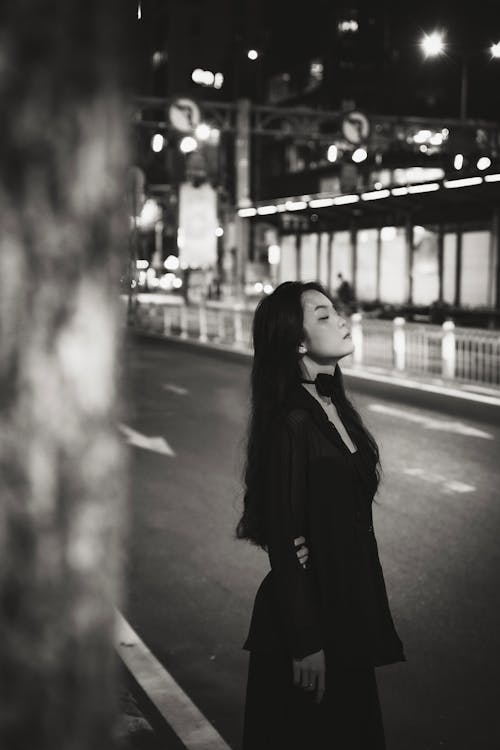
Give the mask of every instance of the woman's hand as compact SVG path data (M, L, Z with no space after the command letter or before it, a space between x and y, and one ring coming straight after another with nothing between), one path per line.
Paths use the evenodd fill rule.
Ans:
M325 689L325 660L324 651L320 650L299 660L293 659L293 684L306 690L307 692L316 693L315 699L316 703L320 703L323 697Z
M301 536L294 539L294 543L296 548L296 553L300 563L305 569L309 555L309 551L305 543L305 537Z

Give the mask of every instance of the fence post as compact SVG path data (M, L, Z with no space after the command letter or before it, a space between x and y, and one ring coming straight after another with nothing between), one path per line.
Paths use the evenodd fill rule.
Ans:
M199 311L199 340L203 342L207 342L208 338L207 333L207 311L205 305L200 305L198 309Z
M456 348L455 344L456 340L455 331L455 325L453 321L447 320L442 325L443 333L441 346L442 366L442 373L443 377L452 379L455 378L456 364Z
M235 308L234 313L234 325L235 339L233 343L233 347L239 347L243 345L243 335L242 314L240 308Z
M170 309L169 305L163 305L163 333L169 335L171 334L172 324L172 317L170 313Z
M402 317L396 317L393 321L394 328L393 331L393 343L394 363L396 370L405 370L406 362L406 344L405 323L405 319Z
M187 305L183 303L180 307L180 329L181 327L180 336L181 338L186 339L188 338L188 317L187 312L188 314Z
M361 365L363 361L363 338L362 319L362 315L359 311L351 315L351 336L354 347L353 356L353 362L357 365Z
M225 310L221 308L217 308L217 329L218 333L217 334L219 342L223 342L225 338Z

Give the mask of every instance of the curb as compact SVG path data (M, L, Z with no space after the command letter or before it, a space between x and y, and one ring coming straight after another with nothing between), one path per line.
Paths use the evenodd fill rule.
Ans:
M151 725L168 750L232 750L229 746L174 679L152 653L129 624L120 612L116 612L116 624L115 647L130 678L137 692L139 704L144 707L144 711Z

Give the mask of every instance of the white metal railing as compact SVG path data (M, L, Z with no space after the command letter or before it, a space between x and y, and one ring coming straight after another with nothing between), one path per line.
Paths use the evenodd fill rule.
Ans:
M436 377L450 381L495 387L500 386L500 331L456 327L452 321L445 321L442 326L409 322L399 316L392 321L363 318L362 312L351 315L351 329L354 346L354 353L343 360L350 367L375 366L402 373ZM252 329L253 311L242 306L226 307L209 303L186 306L181 299L177 304L161 304L157 300L149 302L143 296L137 307L134 326L136 330L194 340L252 352Z

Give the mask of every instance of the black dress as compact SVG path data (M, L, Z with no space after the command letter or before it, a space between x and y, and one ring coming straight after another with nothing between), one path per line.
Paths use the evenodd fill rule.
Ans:
M377 483L359 435L351 433L359 449L352 454L318 402L300 383L291 394L288 412L274 424L265 483L267 546L271 568L257 590L248 635L242 648L250 651L244 725L243 750L327 750L382 750L386 747L374 667L407 660L392 619L374 531L371 504ZM322 702L316 705L313 695L293 684L292 656L297 659L324 649L326 666L326 687ZM293 540L304 535L310 553L306 570L299 562Z

